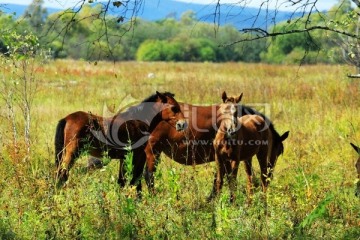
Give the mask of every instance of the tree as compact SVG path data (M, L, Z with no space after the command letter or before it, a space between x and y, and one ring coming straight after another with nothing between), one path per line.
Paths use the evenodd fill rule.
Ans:
M28 7L25 11L24 16L24 18L27 18L30 25L34 30L36 33L40 33L42 29L45 22L45 20L47 16L47 10L44 8L42 6L44 2L43 0L33 0L33 1Z
M279 63L277 64L286 63L299 63L301 60L304 64L307 60L305 55L304 57L304 52L308 53L312 51L320 51L320 45L309 33L305 32L300 32L298 33L281 35L273 39L269 39L269 47L266 52L261 53L261 59L266 62L271 63ZM290 25L287 23L282 23L275 27L279 30L276 31L291 31L291 29L296 29L297 25ZM302 51L302 54L297 54Z
M163 43L162 41L158 40L148 40L141 44L138 50L136 55L136 59L140 61L159 61L164 60L162 55Z
M320 0L309 1L307 0L285 0L273 1L263 0L259 2L258 15L253 16L254 22L253 27L238 30L241 32L251 34L246 34L241 38L227 44L234 44L239 42L250 41L263 38L275 37L281 35L303 32L311 32L319 29L323 31L328 31L355 38L359 38L356 34L345 29L339 28L333 25L329 24L332 20L327 14L319 10ZM101 12L95 17L105 22L111 20L110 15L114 17L119 26L123 26L125 31L131 31L136 22L136 17L143 7L143 0L126 1L108 0L106 1L96 1L97 4L101 6ZM278 10L279 6L292 8L292 13L289 17L288 23L297 25L289 30L283 29L279 30L273 27L277 24ZM94 0L79 1L74 4L74 8L64 11L64 13L71 11L75 14L61 31L65 33L72 25L81 20L73 21L75 17L81 10L85 6L89 3L94 3ZM229 11L229 4L224 4L219 0L214 3L214 24L219 25L221 18L220 12ZM191 24L196 22L196 14L193 12L186 12L181 18L182 23ZM268 14L260 21L268 23L265 26L257 27L259 20L261 11L264 11ZM231 5L236 6L244 7L255 1L238 1ZM309 19L315 15L319 15L322 21L314 24ZM360 1L356 0L351 0L356 6L360 7ZM340 0L339 7L344 3L349 0ZM231 15L241 14L232 12ZM58 18L53 21L62 21ZM107 34L104 29L103 34ZM123 37L121 33L118 37ZM82 18L83 21L88 18ZM53 26L50 26L49 32ZM271 27L272 31L268 31ZM301 15L301 21L299 18Z
M163 52L164 50L165 61L183 61L184 59L184 44L180 41L178 39L174 39L170 41L164 46Z
M360 37L359 33L360 19L360 1L356 0L339 0L337 5L332 8L329 12L323 12L318 9L319 0L312 1L300 0L296 1L286 0L282 1L277 1L277 6L286 5L293 7L292 15L286 23L289 27L278 27L275 20L271 28L265 29L260 27L255 27L239 30L243 33L248 33L237 40L229 43L229 45L246 42L251 42L261 39L270 39L268 43L270 46L266 54L262 53L262 59L268 61L270 58L276 62L290 62L311 63L316 59L320 59L324 62L339 62L344 61L357 67L360 74ZM287 51L285 46L281 44L282 40L299 42L297 38L293 38L294 35L300 37L307 46L290 46ZM260 5L260 9L268 9L270 1L263 1ZM276 19L276 10L272 18ZM343 56L342 61L338 56ZM351 6L356 5L355 9Z
M8 111L7 118L11 126L11 131L7 131L12 133L12 143L8 145L13 147L13 156L17 156L23 148L27 151L21 156L25 158L30 156L31 146L31 116L32 104L37 91L37 80L35 76L35 72L38 60L42 53L39 48L38 38L31 33L19 34L13 30L9 30L3 33L3 43L7 48L8 51L6 55L0 55L1 68L0 69L2 77L0 80L0 101L6 104L1 104ZM23 128L24 141L19 140L19 128ZM18 122L19 115L21 115L22 121ZM9 72L8 75L4 73Z
M353 8L350 0L345 0L342 4L334 6L329 13L334 20L333 20L332 24L338 27L340 27L352 32L359 37L360 20L359 1L352 1L357 3L358 9ZM360 39L347 36L346 35L332 34L331 38L332 42L340 47L340 52L336 52L338 56L342 56L342 59L349 64L355 66L357 70L356 71L359 76L360 72ZM333 13L336 9L337 14Z
M188 11L184 13L183 13L180 20L181 22L181 24L190 26L194 24L197 20L196 19L196 13L192 11Z
M217 59L234 60L259 61L261 50L269 45L269 52L277 52L282 54L286 61L293 61L303 49L306 57L302 56L302 62L311 62L308 56L315 56L325 61L330 52L334 52L331 61L338 61L339 51L335 43L325 36L332 36L332 39L341 39L342 55L347 57L346 62L353 62L356 51L355 43L359 38L356 28L350 26L358 21L358 15L359 1L342 0L329 12L320 11L318 7L322 1L296 0L298 1L286 0L272 1L264 0L260 1L257 14L252 15L253 26L243 29L237 29L236 33L227 32L227 37L222 36L219 24L224 22L222 18L231 17L242 14L242 12L229 12L232 6L245 7L256 1L239 1L230 5L217 0L213 6L213 24L211 28L205 24L199 23L194 12L185 12L181 17L179 23L172 18L150 23L149 24L136 17L143 7L143 0L125 1L109 0L103 1L85 0L76 2L73 7L48 17L44 27L43 38L39 38L41 42L51 44L55 56L95 59L98 55L109 60L128 59L133 59L140 44L147 39L158 39L162 40L183 37L207 38L224 48L220 54L217 50ZM291 12L286 23L278 23L279 8L283 6L290 7ZM285 42L295 40L300 43L300 38L307 43L296 46L291 44L286 46ZM35 16L41 16L40 8L32 7ZM74 52L67 49L71 44L81 51ZM273 59L269 54L262 54L263 59ZM42 1L34 2L34 6L41 7ZM40 18L33 18L34 22L40 22ZM252 50L256 50L255 54L247 54ZM94 56L88 56L87 53L94 53ZM347 15L346 21L340 19ZM273 50L271 44L277 45ZM342 24L348 20L350 24ZM151 26L157 26L150 31ZM352 9L355 4L358 8ZM33 27L39 24L32 23ZM124 55L119 58L119 53ZM104 51L103 55L98 53ZM268 40L266 44L264 40Z

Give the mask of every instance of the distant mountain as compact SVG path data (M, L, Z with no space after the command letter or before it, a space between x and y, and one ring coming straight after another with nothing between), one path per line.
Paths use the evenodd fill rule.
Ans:
M145 20L154 21L164 19L170 17L177 19L180 19L182 14L187 11L191 10L196 13L197 20L210 23L218 23L221 25L229 24L234 25L237 29L241 29L251 27L259 27L266 28L272 25L274 21L279 22L287 20L292 16L292 12L279 11L277 12L265 9L259 12L259 9L255 8L234 6L236 5L222 4L218 10L215 4L198 4L181 2L173 0L169 0L165 1L143 1L143 5L137 16ZM0 10L6 13L13 14L17 17L22 16L28 6L13 4L9 4L0 4ZM48 13L51 14L62 10L61 9L51 8L47 8Z
M28 6L24 5L13 4L9 3L1 3L0 6L0 12L5 12L5 13L14 15L15 17L19 17L23 15ZM49 15L50 14L57 12L62 10L61 9L53 8L46 8Z
M140 17L147 20L157 20L169 17L173 17L177 19L180 19L183 13L190 10L194 11L198 20L201 21L211 23L218 23L221 25L229 24L233 25L238 29L253 27L259 27L266 28L274 23L288 20L293 14L292 12L269 10L264 9L259 12L259 8L244 7L228 4L221 4L221 8L217 9L215 4L197 4L181 2L173 0L169 0L165 1L145 1L143 11L139 13Z

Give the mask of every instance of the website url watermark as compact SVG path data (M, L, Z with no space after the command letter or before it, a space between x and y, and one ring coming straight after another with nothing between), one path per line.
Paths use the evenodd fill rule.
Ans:
M262 146L270 144L268 140L251 140L245 141L247 140L229 139L223 140L216 142L215 142L211 140L201 140L203 139L197 140L190 140L186 139L188 140L183 140L183 144L187 145L191 145L195 146L199 145L203 146L206 145L221 144L233 145L248 146Z

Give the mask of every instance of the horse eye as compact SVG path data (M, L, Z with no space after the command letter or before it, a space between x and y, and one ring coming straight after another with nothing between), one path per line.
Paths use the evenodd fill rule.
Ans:
M174 106L170 109L175 113L181 112L180 111L179 107L175 106Z

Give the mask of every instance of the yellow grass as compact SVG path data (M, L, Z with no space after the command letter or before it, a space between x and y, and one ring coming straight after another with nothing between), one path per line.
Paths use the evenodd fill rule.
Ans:
M1 157L0 204L7 202L7 207L0 207L0 218L7 216L0 224L0 230L11 232L16 236L30 239L49 235L64 238L75 237L79 232L84 239L95 237L117 239L133 237L143 239L148 237L163 238L191 237L196 239L213 238L283 238L320 237L352 238L360 232L359 199L354 198L354 183L356 176L354 164L357 157L349 142L360 144L360 80L350 80L345 75L354 70L345 66L283 66L260 64L230 63L150 63L128 62L113 63L103 62L93 63L68 60L58 60L37 68L36 77L39 85L32 111L33 162L13 164L7 157ZM57 121L73 111L82 110L100 115L104 114L104 105L114 112L131 97L139 102L157 91L171 91L178 101L201 105L219 103L224 89L230 96L244 92L242 103L254 105L266 110L280 135L289 129L291 135L285 142L285 153L279 160L267 197L268 208L265 212L259 188L252 204L248 204L244 195L245 183L245 172L240 169L238 199L235 206L228 205L222 196L216 203L206 204L205 199L211 188L214 169L214 164L192 167L182 166L164 157L160 163L156 182L157 196L148 196L146 187L143 201L135 202L127 197L131 190L118 188L116 184L118 163L111 163L104 172L86 173L81 171L83 160L73 168L67 189L56 191L52 180L53 162L53 142ZM6 144L8 134L4 124L1 128L2 144ZM30 236L31 224L39 227L34 236ZM19 198L19 204L8 201ZM329 196L330 202L323 202ZM225 186L224 197L228 193ZM321 207L325 207L325 212L321 212Z

